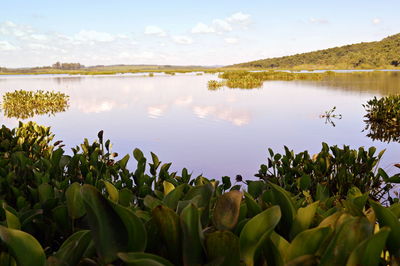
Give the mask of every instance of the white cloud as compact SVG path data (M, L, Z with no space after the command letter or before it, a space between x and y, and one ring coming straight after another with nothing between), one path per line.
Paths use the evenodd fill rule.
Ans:
M0 41L0 51L10 51L17 50L18 48L7 41Z
M374 18L372 21L373 24L376 25L380 24L382 22L380 18Z
M190 37L184 36L174 36L172 37L174 42L180 44L186 44L184 45L192 44L193 42L193 41Z
M183 97L177 98L174 102L174 104L181 106L185 106L190 105L193 101L193 97L191 96L186 96L188 97Z
M234 44L238 43L239 40L237 38L229 37L231 38L226 38L224 39L226 43L230 44Z
M218 19L214 19L213 21L213 25L216 30L216 32L229 32L233 30L232 26L226 20Z
M329 21L325 19L319 18L310 18L309 21L310 23L315 24L329 24Z
M193 109L194 114L199 118L203 119L209 117L216 119L227 121L231 123L236 126L241 126L245 125L249 123L251 119L251 115L246 111L239 110L235 110L229 107L223 106L213 106L194 106Z
M236 23L244 25L248 25L250 22L250 18L251 16L242 12L237 12L228 17L226 20L231 23Z
M163 37L167 35L165 31L159 27L158 26L148 25L150 26L146 26L144 33L144 34L149 35L153 35L161 37Z
M100 32L92 30L82 30L75 35L75 40L85 42L85 41L94 42L111 42L115 40L115 36L112 35L112 34L105 32Z
M191 32L194 33L214 33L215 31L216 30L212 27L200 22L201 23L197 23L195 27L192 28Z

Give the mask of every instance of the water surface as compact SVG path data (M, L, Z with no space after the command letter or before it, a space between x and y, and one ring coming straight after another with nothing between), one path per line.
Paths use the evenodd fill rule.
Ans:
M400 72L389 75L383 73L381 77L356 76L336 78L325 81L266 81L261 89L245 90L224 88L216 91L207 91L207 82L211 79L217 79L215 75L207 74L199 76L194 74L158 75L151 77L137 75L93 76L44 75L38 76L0 76L0 94L18 89L31 90L51 90L64 92L70 96L70 106L67 111L53 116L41 115L24 121L32 120L44 125L51 126L58 139L62 139L69 148L81 143L84 137L94 140L99 130L103 129L107 138L111 139L115 151L122 155L129 153L136 147L141 149L149 156L150 151L155 152L163 162L173 162L172 170L179 170L186 167L196 175L201 173L210 178L219 178L224 175L233 176L240 173L245 178L252 178L267 158L267 148L271 147L277 152L283 152L283 144L298 152L308 149L312 153L319 152L322 141L332 145L349 145L353 148L375 146L380 150L387 149L380 166L392 173L398 172L392 165L399 162L400 144L372 140L366 136L364 119L365 111L362 105L374 96L398 93L400 89ZM333 119L335 127L318 116L333 107L344 117L340 120ZM14 118L6 118L2 111L2 123L12 128L18 124L18 120Z

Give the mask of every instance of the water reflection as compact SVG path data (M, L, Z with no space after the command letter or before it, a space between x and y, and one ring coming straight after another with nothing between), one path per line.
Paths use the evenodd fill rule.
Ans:
M390 143L391 142L400 142L400 125L394 126L388 126L383 123L376 122L372 122L368 120L365 120L366 124L366 126L363 132L367 132L366 136L372 139L373 140L378 140L384 142Z
M46 114L50 116L60 112L65 112L68 108L68 97L65 93L44 91L40 90L35 92L30 91L18 90L20 91L10 92L6 93L3 97L3 102L2 106L4 111L4 115L9 118L27 119L35 116L36 115L42 115Z
M31 119L41 124L50 126L57 137L65 142L68 147L73 147L86 137L94 139L98 131L103 129L108 138L113 142L113 150L121 154L131 154L135 146L147 153L154 151L166 162L173 162L172 169L178 171L184 167L193 171L195 175L203 173L206 177L218 178L224 175L236 176L241 173L245 179L251 178L267 157L266 148L270 147L278 152L282 150L285 145L297 151L308 150L312 153L319 152L321 142L340 145L348 144L355 148L361 146L376 146L378 150L387 149L384 159L380 165L384 168L398 162L400 147L397 142L385 143L368 138L362 130L365 126L363 104L375 95L383 95L389 86L392 91L400 91L400 75L387 75L389 81L378 82L374 75L366 80L354 75L355 81L339 76L336 81L266 81L261 89L245 90L224 88L214 91L208 91L207 84L208 80L217 79L216 75L205 74L200 76L193 75L159 76L150 77L128 76L61 77L57 80L53 77L26 77L12 78L0 77L1 94L21 88L31 91L41 88L62 91L70 96L68 111L52 116L36 116ZM334 106L343 117L338 124L334 119L335 127L325 126L318 115ZM3 123L12 127L16 125L16 119L3 118Z

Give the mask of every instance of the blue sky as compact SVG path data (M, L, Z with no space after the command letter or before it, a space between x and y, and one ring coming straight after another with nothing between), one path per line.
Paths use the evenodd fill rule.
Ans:
M14 67L50 65L56 61L69 62L80 62L86 65L107 64L163 64L186 65L223 65L292 54L365 41L379 40L389 35L400 33L399 0L307 1L286 0L280 1L261 0L245 1L241 0L197 1L134 1L120 0L52 1L48 0L24 1L18 0L8 1L2 0L0 12L0 66Z

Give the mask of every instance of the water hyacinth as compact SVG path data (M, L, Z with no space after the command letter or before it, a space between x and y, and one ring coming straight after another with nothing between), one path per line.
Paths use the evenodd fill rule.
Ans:
M10 118L13 117L20 119L26 119L32 117L36 115L40 115L47 114L52 115L59 112L63 112L67 110L69 106L68 102L69 96L61 92L47 91L40 90L36 91L17 90L13 92L8 92L3 95L3 102L2 106L4 111L5 116Z

